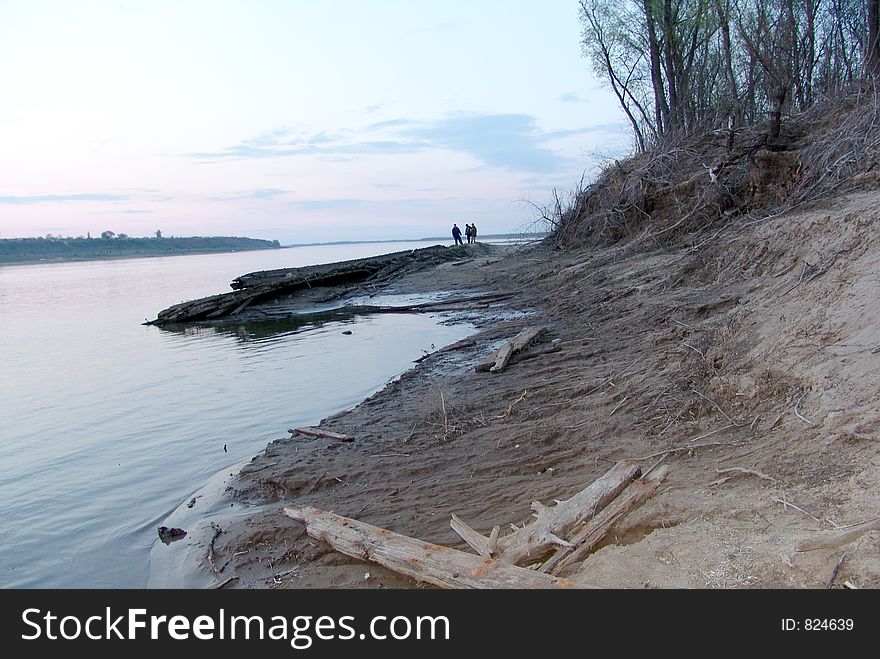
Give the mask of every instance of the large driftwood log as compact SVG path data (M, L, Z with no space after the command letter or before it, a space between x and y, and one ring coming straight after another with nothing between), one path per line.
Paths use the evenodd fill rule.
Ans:
M656 492L669 471L668 467L662 466L643 478L633 482L614 500L577 530L569 538L572 547L560 547L549 560L539 568L541 572L559 574L561 570L585 559L595 548L627 514L639 506Z
M479 372L485 372L487 371L495 373L503 371L507 366L511 358L526 347L539 336L546 331L546 327L530 327L523 330L512 339L501 347L498 351L485 359L476 366L475 370Z
M611 468L608 472L568 500L562 501L552 508L535 501L531 507L537 514L536 519L525 527L497 540L497 558L520 566L541 558L554 547L571 545L566 538L576 526L589 519L613 500L642 472L634 462L622 461Z
M338 551L354 558L376 562L394 571L423 582L446 588L471 588L494 589L525 588L539 589L576 587L571 581L513 565L499 560L478 556L439 545L428 543L330 512L307 506L284 507L285 514L306 524L307 533L315 539L326 542Z

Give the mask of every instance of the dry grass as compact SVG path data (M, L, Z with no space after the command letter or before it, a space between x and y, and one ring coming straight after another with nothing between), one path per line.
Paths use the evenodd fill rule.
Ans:
M548 241L554 246L573 248L609 245L623 241L645 248L699 245L714 233L782 214L794 208L844 190L877 181L876 168L880 151L880 101L876 84L863 83L851 89L846 96L818 104L808 111L787 120L778 139L769 141L765 124L746 127L738 131L732 148L728 149L727 131L705 130L694 134L666 136L663 142L649 151L608 166L592 184L585 185L583 180L566 198L556 194L551 205L540 209L543 220L555 229Z

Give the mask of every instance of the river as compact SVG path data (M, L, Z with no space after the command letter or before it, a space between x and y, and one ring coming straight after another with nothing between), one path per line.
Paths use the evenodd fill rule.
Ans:
M433 345L439 348L471 334L472 326L443 324L439 315L380 315L306 326L200 328L180 333L142 324L164 308L181 301L224 292L235 277L253 271L330 262L428 246L429 242L296 247L278 250L107 261L0 266L0 588L142 588L147 585L151 549L162 521L217 474L252 457L291 427L314 424L329 415L352 406L407 369Z

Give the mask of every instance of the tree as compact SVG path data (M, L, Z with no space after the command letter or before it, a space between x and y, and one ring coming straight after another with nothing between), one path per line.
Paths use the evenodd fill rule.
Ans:
M108 230L101 232L101 239L108 240L115 238L116 234L112 231Z
M866 78L875 78L880 77L880 0L867 0L867 6L866 10L867 22L866 30L867 34L863 73Z
M768 138L777 139L784 115L803 111L824 98L833 97L860 76L880 79L880 0L580 0L583 51L597 73L608 81L633 129L640 151L674 134L689 133L706 128L727 128L732 139L735 127L769 121Z

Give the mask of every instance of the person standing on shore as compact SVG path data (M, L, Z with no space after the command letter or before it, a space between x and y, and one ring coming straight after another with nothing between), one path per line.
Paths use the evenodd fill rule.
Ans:
M471 242L476 243L477 231L477 229L475 223L474 223L470 225L470 230L471 228L470 234L471 238L469 242Z
M466 224L465 235L467 239L467 243L470 244L471 242L471 238L472 234L471 230L471 226L470 224Z
M454 223L452 230L452 235L454 239L456 245L463 244L461 236L461 230L456 226L458 225Z

